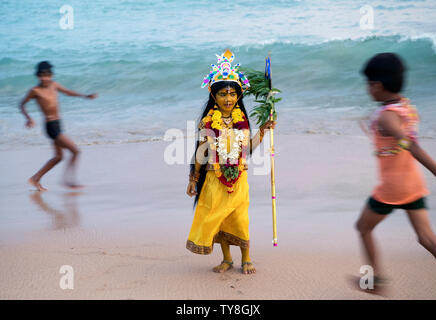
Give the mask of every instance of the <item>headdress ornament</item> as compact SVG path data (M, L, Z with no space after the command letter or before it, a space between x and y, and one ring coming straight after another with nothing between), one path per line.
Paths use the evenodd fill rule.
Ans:
M240 63L237 64L232 67L231 63L232 63L234 59L234 55L231 51L227 49L222 55L216 55L218 59L217 64L218 65L212 64L212 69L208 75L204 78L201 86L203 89L206 85L210 89L213 84L220 81L233 81L238 83L243 91L247 89L250 85L248 79L243 73L239 71Z

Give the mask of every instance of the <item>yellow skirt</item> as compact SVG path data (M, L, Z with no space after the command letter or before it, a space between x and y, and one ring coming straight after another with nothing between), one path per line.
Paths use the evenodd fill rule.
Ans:
M194 218L186 246L191 252L199 254L209 254L212 252L214 243L220 243L224 240L231 245L235 245L244 248L249 248L249 234L248 230L249 220L248 214L249 200L249 186L247 180L247 171L244 169L234 187L234 191L229 194L225 185L221 183L215 175L215 171L207 171L205 180L200 194L195 212Z

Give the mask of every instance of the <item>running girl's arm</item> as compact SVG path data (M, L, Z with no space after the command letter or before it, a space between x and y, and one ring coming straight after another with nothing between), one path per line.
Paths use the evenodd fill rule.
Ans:
M378 125L390 136L392 136L399 141L399 145L410 152L414 158L418 161L431 172L436 176L436 163L419 145L416 141L410 140L403 131L401 127L401 120L398 114L393 111L386 111L381 114Z
M411 153L417 161L418 161L431 172L432 172L432 174L436 176L436 163L416 142L412 142L410 149L409 149Z
M91 94L89 95L81 94L77 92L67 89L58 83L55 82L56 89L61 92L69 96L85 97L86 98L93 99L97 97L97 94Z

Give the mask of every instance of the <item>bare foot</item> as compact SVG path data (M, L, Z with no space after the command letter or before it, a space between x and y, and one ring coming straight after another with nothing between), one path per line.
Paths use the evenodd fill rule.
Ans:
M360 280L361 282L361 278L356 276L351 276L351 275L347 277L349 281L349 282L353 288L366 293L371 294L387 297L389 293L390 280L389 280L385 278L375 276L374 279L374 285L372 289L368 288L365 289L361 287Z
M242 265L242 273L245 274L252 274L256 273L256 270L251 262L243 262Z
M39 182L39 181L34 180L34 178L33 177L28 179L28 183L32 185L33 186L39 190L37 191L47 191L47 189L43 187L42 186Z
M81 185L74 183L64 181L63 184L66 187L70 189L80 189L86 187L83 185Z
M225 260L221 262L221 264L213 268L213 271L217 273L222 273L227 271L228 270L232 268L234 262L226 261Z
M84 185L72 184L68 185L66 185L68 188L73 189L80 189L85 187Z

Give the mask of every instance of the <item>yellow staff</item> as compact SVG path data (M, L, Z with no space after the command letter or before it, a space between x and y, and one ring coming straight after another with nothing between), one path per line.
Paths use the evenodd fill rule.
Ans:
M276 212L276 199L275 186L274 155L275 157L274 143L273 128L271 128L270 131L270 143L271 149L270 147L271 175L271 183L272 205L272 210L273 232L273 246L277 247L277 233ZM270 121L274 121L273 110L273 108L271 108L270 113Z
M270 143L271 149L270 147L271 170L271 184L272 206L272 211L273 233L273 246L277 247L277 234L276 211L276 203L275 182L275 178L274 155L275 157L273 127L270 130ZM265 70L265 77L268 81L270 91L269 91L266 101L270 100L276 92L272 90L271 77L271 70L270 66L271 66L270 58L269 55L266 59ZM274 103L272 103L270 109L269 120L274 122Z
M271 74L271 61L269 55L266 60L264 73L253 70L244 70L245 73L250 81L250 86L246 92L247 96L251 94L255 96L256 100L255 101L261 104L254 108L250 116L257 118L257 123L260 127L269 120L274 122L278 116L275 110L275 103L281 100L281 98L274 98L274 94L281 92L280 90L272 87ZM273 128L270 128L270 145L271 173L271 184L272 206L273 232L273 246L277 247L277 234L276 211L275 175L274 156L275 158ZM260 97L264 99L259 99Z

